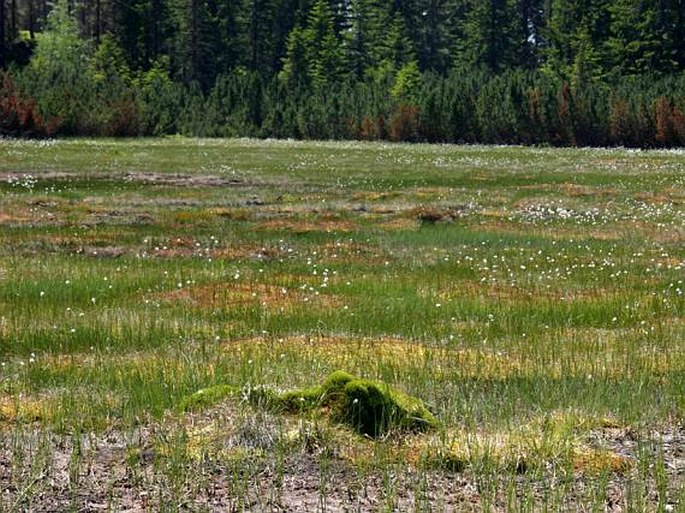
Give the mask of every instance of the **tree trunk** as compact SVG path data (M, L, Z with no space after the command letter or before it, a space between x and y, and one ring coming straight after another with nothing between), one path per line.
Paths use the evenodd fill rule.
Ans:
M31 40L35 39L36 23L35 0L28 0L28 25L30 37Z
M5 0L0 0L0 69L5 67L5 63L5 27Z
M251 69L255 71L258 67L259 55L259 38L260 26L258 17L259 15L258 11L259 7L256 0L253 0L251 7L250 30L251 54Z
M152 27L152 54L151 61L157 59L161 52L161 48L162 46L161 41L163 9L163 3L159 0L153 0L153 4L152 14L154 17L154 23Z
M18 36L17 27L17 7L16 0L11 0L10 7L10 28L8 36L11 41Z
M100 42L101 28L101 0L96 0L95 9L95 20L94 35L96 43L98 46Z

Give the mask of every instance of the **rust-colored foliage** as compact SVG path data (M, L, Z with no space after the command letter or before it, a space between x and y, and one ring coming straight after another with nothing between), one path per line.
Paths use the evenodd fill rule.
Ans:
M672 106L669 100L665 96L661 96L655 101L654 106L656 125L656 140L661 145L667 145L673 138L673 133Z
M32 98L26 99L21 96L10 76L6 73L0 73L0 135L31 137L42 137L52 135L52 130L56 129L58 124L55 120L51 120L46 123L38 112L35 102Z
M133 98L124 98L111 104L108 108L113 112L111 116L105 124L104 131L104 135L111 136L137 136L141 133L138 107Z
M680 146L685 146L685 114L678 109L674 107L673 112L673 125L674 133L677 138L677 144Z
M628 138L630 133L630 125L628 117L628 105L625 100L613 98L610 101L610 135L612 140L620 144L624 144Z
M558 116L558 123L556 132L554 135L555 143L563 145L576 145L573 127L573 119L571 109L572 93L569 83L564 83L559 91L557 112Z
M389 133L390 140L399 142L402 141L415 141L418 137L419 129L419 107L412 105L402 104L397 106L390 120Z
M685 144L685 115L675 106L671 102L666 96L660 96L654 103L654 113L656 125L656 140L659 145L664 146L673 146Z
M540 88L536 87L527 91L528 101L528 116L530 121L535 124L544 125L544 113Z
M358 138L364 140L380 140L384 138L385 134L385 121L383 116L379 115L375 117L365 116L358 131Z

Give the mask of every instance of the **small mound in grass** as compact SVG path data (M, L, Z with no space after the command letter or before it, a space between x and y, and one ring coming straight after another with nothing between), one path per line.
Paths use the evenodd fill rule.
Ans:
M305 389L279 393L270 389L258 388L249 391L246 396L252 404L288 413L300 413L319 409L330 415L331 420L351 426L358 433L372 437L379 437L393 430L416 432L425 431L437 426L437 421L421 400L403 393L384 383L355 377L343 371L335 371L327 377L321 385ZM181 406L185 410L202 408L236 393L235 389L224 384L212 388L200 390L183 401Z
M381 435L394 428L411 431L422 431L436 426L437 421L420 400L397 391L385 384L368 380L358 379L352 379L346 383L342 391L342 397L338 406L340 419L349 424L359 432L373 437Z
M189 411L200 410L204 408L210 407L233 395L238 392L238 389L229 385L217 385L207 388L201 389L189 396L184 398L181 402L179 406L182 411Z

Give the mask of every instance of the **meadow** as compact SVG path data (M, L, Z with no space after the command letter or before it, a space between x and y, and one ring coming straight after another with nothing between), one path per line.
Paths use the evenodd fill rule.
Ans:
M164 139L0 141L0 511L685 511L685 151L655 151L168 138ZM318 385L339 369L420 399L438 423L425 431L390 429L378 436L363 435L335 419L328 407L287 412L257 398ZM201 389L208 400L191 403Z

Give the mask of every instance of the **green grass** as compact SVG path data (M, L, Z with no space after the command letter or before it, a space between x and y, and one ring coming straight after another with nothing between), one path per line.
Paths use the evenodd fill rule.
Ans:
M0 141L0 460L9 471L1 477L0 511L39 507L44 475L64 480L53 508L76 509L103 493L114 511L131 504L150 509L211 509L211 492L241 510L267 510L274 504L295 509L293 492L282 484L303 475L316 480L317 500L365 510L470 510L602 509L612 500L628 511L685 509L681 458L675 448L685 440L685 156L684 152L373 144L171 139L129 140ZM370 440L320 414L291 415L256 405L245 392L262 386L278 392L310 389L339 369L421 399L439 421L438 429L422 434L393 433ZM231 391L224 401L187 413L180 405L200 389ZM89 482L89 464L111 478L104 490ZM122 458L102 459L102 449L126 451ZM146 503L129 490L155 490ZM116 472L125 472L127 487L119 487ZM373 500L362 505L362 483ZM267 467L269 477L259 489L257 482ZM447 485L461 478L461 492Z

